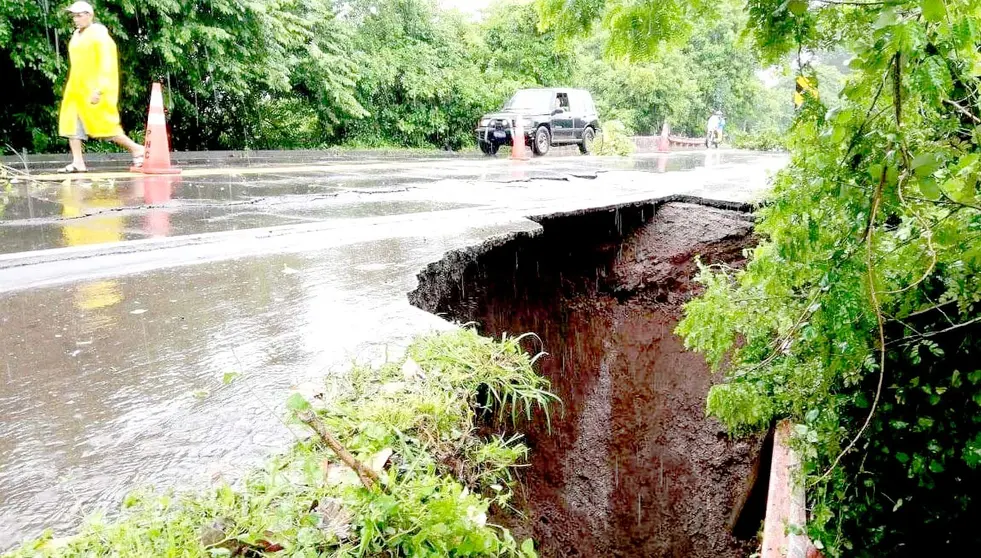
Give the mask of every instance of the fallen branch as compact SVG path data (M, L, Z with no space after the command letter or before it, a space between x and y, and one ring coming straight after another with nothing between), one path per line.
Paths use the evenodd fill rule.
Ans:
M969 118L977 124L981 124L981 119L980 119L965 108L960 105L954 101L948 99L944 101L949 104L953 107L959 112L963 115Z
M949 301L949 302L938 304L934 306L929 307L925 309L910 313L904 318L911 318L926 314L931 312L940 310L942 313L942 308L949 305L958 303L956 301Z
M919 339L924 339L948 333L958 329L972 325L981 322L981 317L977 317L968 321L954 325L950 327L940 330L932 331L925 333L920 333L916 335L909 336L889 342L889 345L901 344L904 343Z
M307 410L296 413L299 420L313 429L338 457L349 467L355 471L363 485L369 490L373 490L379 481L378 475L350 453L328 430L326 426L313 411Z

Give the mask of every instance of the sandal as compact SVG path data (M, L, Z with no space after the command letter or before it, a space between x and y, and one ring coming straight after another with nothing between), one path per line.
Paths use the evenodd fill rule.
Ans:
M71 163L58 170L58 173L67 174L73 174L84 173L88 172L87 169L78 167L73 163Z
M145 155L140 155L138 156L134 156L132 160L132 167L135 168L140 168L142 167L144 163Z

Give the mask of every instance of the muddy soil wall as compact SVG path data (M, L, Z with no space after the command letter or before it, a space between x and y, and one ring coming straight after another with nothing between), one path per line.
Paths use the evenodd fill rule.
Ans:
M705 418L704 401L713 378L701 356L687 352L674 332L683 302L695 294L695 255L707 263L741 263L743 248L752 243L752 220L746 213L697 204L673 203L644 205L541 219L543 231L539 236L518 238L500 246L452 254L420 273L420 286L409 297L419 307L460 322L477 322L484 334L537 332L548 354L541 366L564 405L553 412L551 433L541 416L524 428L532 451L532 466L524 471L515 506L527 515L521 519L500 518L520 536L534 535L544 556L667 556L693 558L749 555L755 544L732 535L736 524L752 538L762 510L758 504L746 506L759 466L760 438L732 440L715 420Z

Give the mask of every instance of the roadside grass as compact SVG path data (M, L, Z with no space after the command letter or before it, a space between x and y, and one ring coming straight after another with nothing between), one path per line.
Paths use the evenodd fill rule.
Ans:
M14 168L0 163L0 219L2 219L6 211L7 206L15 199L14 192L14 179L22 177L24 173Z
M522 465L529 452L519 434L507 431L535 412L545 412L558 399L549 392L549 382L534 371L535 358L522 351L519 337L491 340L466 327L420 338L408 348L405 359L375 368L355 365L344 376L327 381L319 393L305 397L295 393L286 403L292 414L312 415L379 479L373 490L365 487L354 472L315 437L298 443L288 453L274 457L234 486L223 484L201 492L181 494L142 490L125 497L120 517L111 521L91 516L75 536L55 540L49 533L5 555L10 558L115 556L122 557L214 557L218 556L337 557L537 556L531 539L518 543L506 529L486 522L490 506L508 507L514 468Z
M613 120L603 123L602 129L596 136L593 148L593 153L598 156L618 156L623 157L630 156L635 150L635 146L631 137L623 123L617 120Z

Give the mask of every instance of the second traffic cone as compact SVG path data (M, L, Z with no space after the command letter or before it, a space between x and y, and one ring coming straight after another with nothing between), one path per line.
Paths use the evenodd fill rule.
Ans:
M142 167L132 167L130 171L148 174L179 174L181 169L171 166L169 140L167 134L162 92L162 87L160 83L153 83L144 144L145 150L144 161Z
M661 134L658 139L658 146L657 150L660 152L666 152L670 151L670 139L669 141L670 128L666 119L663 124Z
M528 160L527 149L525 141L525 137L522 120L520 116L515 116L512 128L512 136L513 144L511 156L511 160Z

